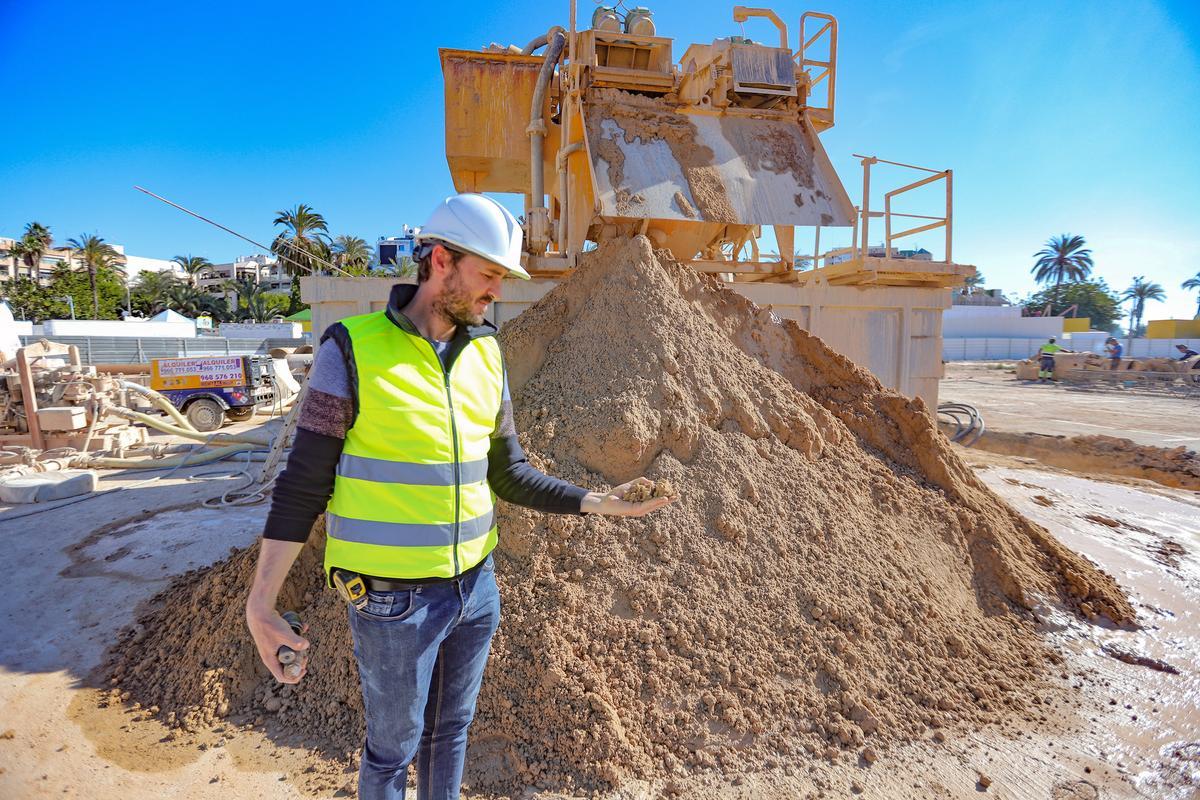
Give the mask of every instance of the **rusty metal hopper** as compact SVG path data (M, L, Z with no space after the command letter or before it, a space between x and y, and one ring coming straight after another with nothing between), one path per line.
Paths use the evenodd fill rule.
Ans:
M731 113L684 113L650 100L631 103L596 103L585 106L586 142L602 216L751 225L852 226L856 212L810 124L802 119Z

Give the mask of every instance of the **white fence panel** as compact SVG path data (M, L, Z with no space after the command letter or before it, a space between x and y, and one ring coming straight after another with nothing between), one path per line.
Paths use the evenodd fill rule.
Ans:
M1033 356L1046 341L1046 337L1034 338L1002 338L948 337L942 340L943 361L1008 360L1021 360ZM1180 355L1174 345L1183 344L1200 353L1200 339L1132 339L1119 338L1120 343L1125 347L1125 356L1138 358L1157 357L1176 357ZM1069 349L1103 354L1106 336L1096 337L1076 334L1075 338L1059 341Z
M309 339L229 339L222 337L168 338L154 337L148 338L55 336L52 340L61 344L74 345L79 348L81 362L86 365L113 363L122 364L148 363L150 359L193 356L235 355L265 354L274 347L295 347L309 343ZM29 337L21 336L23 346L34 343L43 337Z

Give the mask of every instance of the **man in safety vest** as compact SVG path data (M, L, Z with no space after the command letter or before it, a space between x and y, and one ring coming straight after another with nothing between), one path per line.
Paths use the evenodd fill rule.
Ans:
M359 798L404 798L408 765L415 760L420 799L459 798L467 736L500 608L491 553L497 542L493 496L549 513L642 516L666 505L667 497L632 504L619 499L643 477L602 494L543 474L528 463L518 441L497 330L482 316L508 275L530 278L520 263L523 231L508 210L484 195L466 194L445 199L417 235L418 285L394 285L386 310L344 319L326 332L312 370L291 456L276 484L245 616L261 658L278 681L297 684L304 674L286 675L276 655L282 645L302 653L309 645L276 611L277 595L317 516L328 507L324 577L346 600L363 695L367 729L359 776Z
M1050 337L1047 343L1041 346L1038 352L1039 362L1039 382L1043 383L1052 378L1055 366L1055 360L1053 354L1063 350L1062 346L1057 346L1055 337Z

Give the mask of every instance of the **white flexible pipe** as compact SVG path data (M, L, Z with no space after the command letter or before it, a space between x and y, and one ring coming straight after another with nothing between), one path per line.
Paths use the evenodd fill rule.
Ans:
M137 459L87 456L83 454L72 462L72 466L84 468L142 469L148 468L153 469L170 468L185 464L189 466L210 463L247 450L255 449L256 445L243 443L213 449L206 452L184 454L167 458L149 458Z
M207 434L191 430L186 430L145 414L121 407L107 407L105 413L131 421L140 422L159 431L207 442L218 440L224 442L233 442L253 444L265 447L270 446L273 440L273 436L269 434L256 435L250 432L230 434L217 433Z
M124 388L137 392L148 398L152 404L162 410L175 421L178 426L187 430L198 432L190 422L165 396L154 390L131 381L121 380L120 385Z

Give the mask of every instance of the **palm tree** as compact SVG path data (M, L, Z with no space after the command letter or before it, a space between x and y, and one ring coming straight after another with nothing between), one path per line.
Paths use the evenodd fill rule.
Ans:
M294 209L278 211L272 224L285 227L273 242L271 248L272 253L280 257L285 270L289 276L298 276L314 272L318 263L312 256L319 256L323 245L327 246L328 236L327 224L323 216L305 204L298 204Z
M278 211L273 224L285 228L276 237L271 246L272 253L279 256L285 272L292 279L290 293L292 299L293 313L301 305L298 277L315 272L320 260L328 260L328 227L324 217L306 204L298 204L294 209Z
M1200 290L1200 271L1196 275L1184 281L1180 286L1185 290ZM1196 317L1200 319L1200 298L1198 298L1198 304Z
M243 319L251 319L257 322L267 322L280 311L280 304L283 300L282 296L266 291L258 281L251 277L245 277L225 282L225 288L236 294L237 298L235 305L236 316Z
M150 314L156 314L168 307L172 296L172 291L181 284L176 277L168 271L159 272L151 271L141 272L132 288L135 295L147 304Z
M27 224L23 236L18 243L21 255L29 271L29 278L36 280L38 276L41 258L52 247L53 239L49 227L35 221ZM14 255L18 254L14 248Z
M26 239L23 237L14 241L12 245L8 248L8 255L14 260L13 269L13 278L20 278L19 265L23 263L29 265L31 258L29 244Z
M213 268L214 265L205 257L188 255L184 256L178 255L172 259L188 277L188 283L193 286L196 286L197 280L201 277L204 270Z
M1059 291L1062 284L1067 281L1081 281L1089 277L1093 266L1090 249L1085 248L1086 241L1080 235L1064 234L1050 238L1044 248L1033 256L1037 259L1031 271L1039 283L1055 282L1051 302L1051 315L1058 302Z
M393 275L402 279L417 277L418 266L412 258L408 256L400 256L399 259L391 259L386 266L382 266L379 275Z
M253 308L256 303L261 305L261 297L267 293L255 276L247 276L224 281L223 288L227 291L233 293L234 297L232 303L234 313Z
M115 249L96 234L82 234L77 238L68 239L68 247L79 256L88 275L93 297L93 318L98 318L98 289L96 281L97 274L109 271L123 277L123 271L120 266L121 256Z
M180 313L193 318L206 313L219 320L224 319L228 316L227 309L223 300L188 284L177 281L167 292L168 307Z
M1133 302L1131 309L1131 326L1129 334L1131 338L1140 326L1140 321L1144 313L1146 301L1165 301L1165 293L1160 284L1146 282L1144 276L1138 276L1133 279L1133 284L1121 296L1122 301L1129 300Z
M334 255L334 262L342 271L355 276L362 276L368 274L372 251L367 242L363 238L347 235L340 235L333 240L332 251Z

